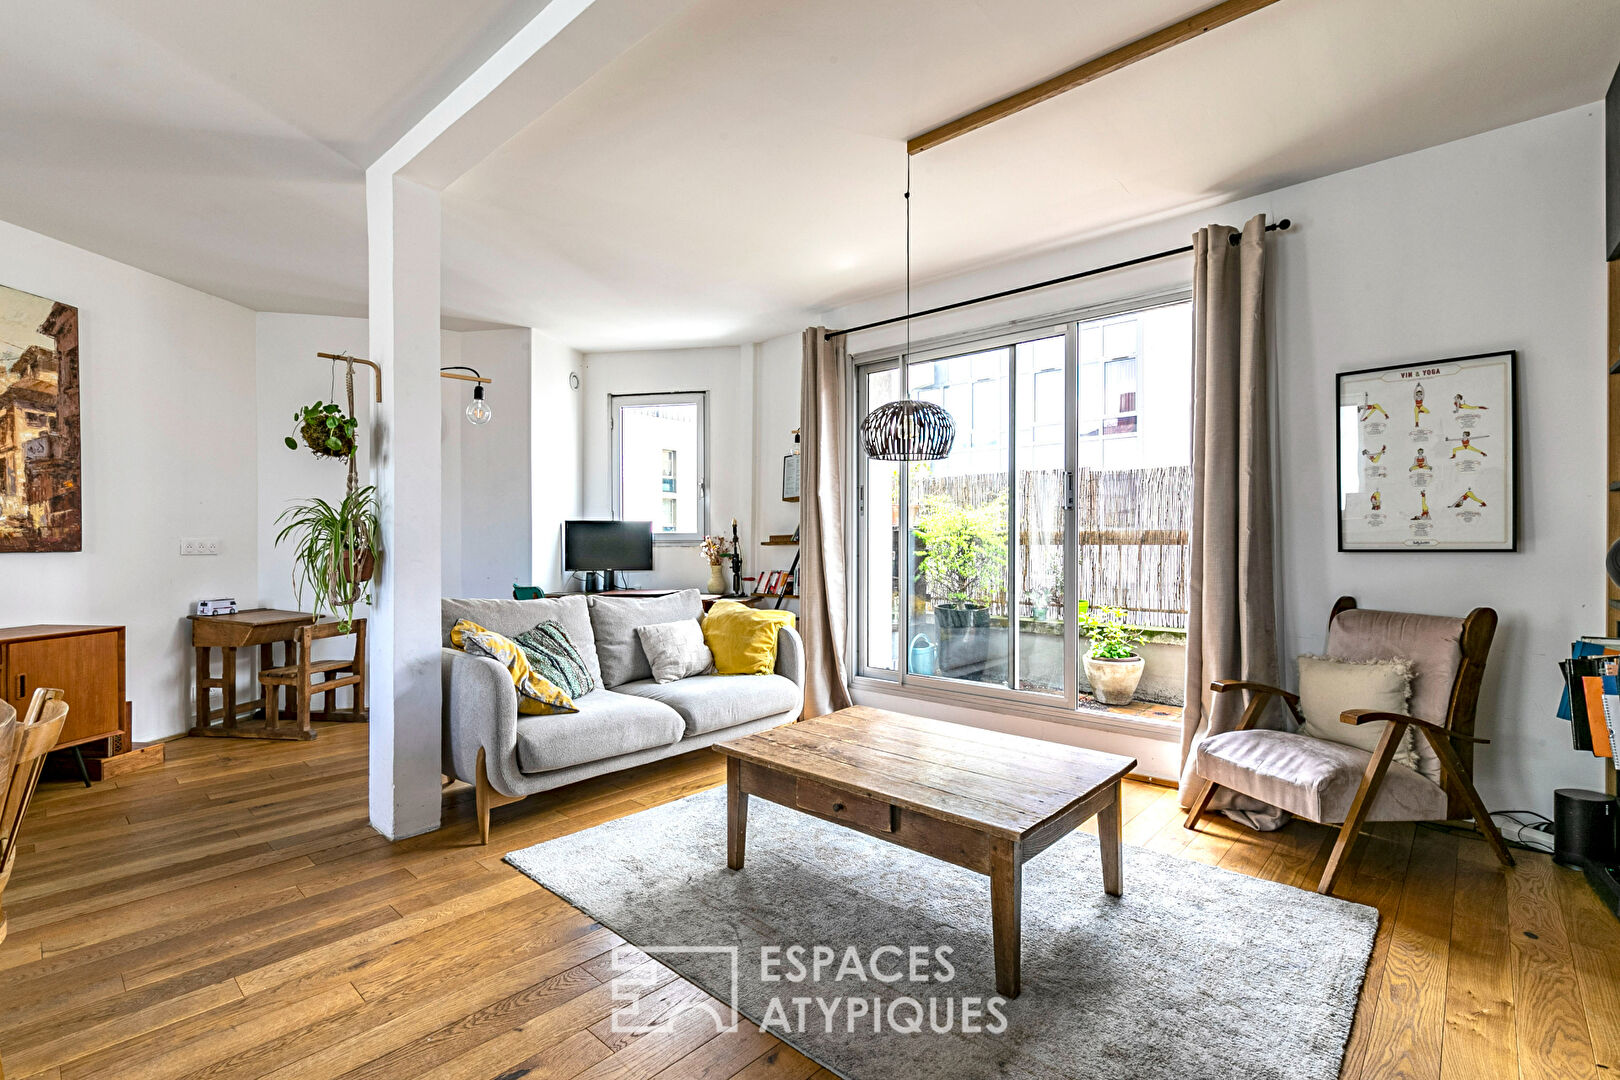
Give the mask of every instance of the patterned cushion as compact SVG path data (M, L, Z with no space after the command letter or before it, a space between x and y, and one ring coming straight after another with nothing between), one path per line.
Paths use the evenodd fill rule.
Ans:
M722 675L767 675L775 671L778 625L794 626L795 618L792 612L777 610L757 610L735 601L718 601L711 608L703 623L703 636L714 656L716 671Z
M706 643L702 629L696 619L685 619L670 622L638 627L636 633L649 663L653 680L657 683L664 684L691 676L706 674L714 670L714 657Z
M441 602L442 644L451 647L450 633L455 623L464 619L493 631L514 638L545 621L558 621L565 627L571 640L582 656L595 681L601 685L601 672L597 661L595 639L585 594L571 594L541 600L471 599L444 598Z
M588 665L574 644L565 627L557 621L548 620L519 635L514 639L525 655L536 673L562 690L571 698L580 698L598 687Z
M535 673L523 651L511 639L488 630L468 620L460 620L451 630L452 645L471 655L487 657L501 663L511 676L518 695L518 712L531 715L546 715L578 711L569 697L560 689Z

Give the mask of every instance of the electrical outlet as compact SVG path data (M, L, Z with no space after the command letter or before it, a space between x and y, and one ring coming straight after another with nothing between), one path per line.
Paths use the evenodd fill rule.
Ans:
M180 555L185 556L216 556L220 554L221 547L220 540L216 537L186 537L180 539Z

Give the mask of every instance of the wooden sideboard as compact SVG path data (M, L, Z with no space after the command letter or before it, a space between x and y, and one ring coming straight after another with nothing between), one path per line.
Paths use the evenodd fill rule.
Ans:
M0 628L0 696L22 715L36 687L61 688L69 709L56 749L80 747L92 778L106 778L131 769L162 763L162 743L136 749L131 740L131 711L125 696L125 628L121 626L48 624Z

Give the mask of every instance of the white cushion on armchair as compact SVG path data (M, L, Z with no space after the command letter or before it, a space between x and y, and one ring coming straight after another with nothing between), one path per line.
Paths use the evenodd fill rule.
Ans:
M1220 733L1203 739L1198 745L1196 772L1209 780L1320 824L1338 824L1344 822L1371 757L1367 751L1345 744L1282 731L1255 729ZM1442 787L1405 765L1391 763L1371 805L1367 821L1445 820L1447 816L1447 797Z

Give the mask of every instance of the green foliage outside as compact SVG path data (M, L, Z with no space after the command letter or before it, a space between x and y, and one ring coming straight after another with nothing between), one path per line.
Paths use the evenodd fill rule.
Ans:
M1145 636L1143 630L1125 623L1126 613L1122 608L1089 607L1080 614L1078 624L1081 635L1090 639L1089 655L1097 659L1129 659L1136 656L1136 647L1142 643Z
M923 499L913 531L919 543L916 563L928 596L936 603L988 604L1005 585L1007 553L1007 496L1004 491L990 501L977 506L961 506L945 495L935 494Z

